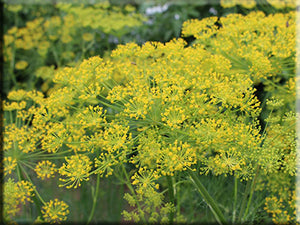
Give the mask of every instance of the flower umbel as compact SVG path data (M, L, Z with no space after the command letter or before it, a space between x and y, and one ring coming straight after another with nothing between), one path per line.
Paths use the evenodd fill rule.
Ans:
M13 159L13 158L9 156L10 157L4 157L3 163L4 161L4 173L5 175L13 173L11 172L14 171L17 165L17 163L16 159Z
M44 161L42 161L37 164L35 170L36 174L37 172L37 177L43 180L46 178L54 177L54 173L58 170L55 168L55 164L51 162L48 160Z
M6 217L9 216L14 217L20 210L20 204L25 205L26 202L32 202L31 197L34 197L32 184L27 181L23 181L15 182L13 179L9 178L5 183L4 188L3 198L4 208L4 214Z
M67 163L63 163L63 166L59 169L59 173L68 178L61 178L58 180L65 182L65 184L59 185L60 187L67 186L65 187L70 188L72 187L76 188L81 185L80 181L88 181L89 179L89 171L90 171L92 167L91 166L92 163L87 155L74 155L69 158L65 156L65 159Z
M57 199L53 200L55 201L51 200L48 202L43 206L41 211L45 220L45 222L56 223L58 223L67 219L67 215L69 214L68 205L64 202Z

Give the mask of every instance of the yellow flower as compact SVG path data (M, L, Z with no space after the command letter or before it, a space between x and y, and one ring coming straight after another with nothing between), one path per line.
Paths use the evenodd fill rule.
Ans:
M220 3L223 8L227 8L234 7L236 4L236 0L221 0Z
M4 157L4 161L3 159L4 165L4 175L11 174L12 171L14 171L17 165L17 162L15 158L13 160L13 158L9 156L10 157Z
M18 101L25 100L27 96L27 92L25 90L19 89L21 90L16 90L9 92L8 96L6 97L11 100Z
M10 11L16 13L20 11L21 9L22 11L23 6L20 4L10 4L6 6L8 11Z
M12 103L6 102L4 100L3 104L4 102L4 106L3 107L5 111L9 111L18 110L24 109L26 106L26 102L24 101L18 102L20 103L16 102L10 102Z
M19 29L15 26L14 26L8 30L7 33L11 35L16 34L18 30Z
M7 46L14 42L15 39L14 36L6 34L4 36L4 42L5 46Z
M45 50L49 48L50 46L50 42L46 41L44 41L40 43L38 47L38 49L43 50Z
M15 68L19 70L25 70L23 69L27 68L28 64L26 61L22 60L20 61L19 61L15 64Z
M64 34L63 36L62 34L61 41L66 44L67 43L71 42L72 41L72 37L68 34Z
M84 33L82 36L83 40L87 41L88 42L92 40L93 40L94 36L93 34L89 33Z
M73 59L75 56L74 52L70 51L66 51L62 53L62 57L67 60Z
M15 40L15 44L14 42L16 48L20 48L20 49L24 48L25 44L24 40L20 38L19 38Z
M238 3L239 4L245 8L251 9L252 8L256 6L256 1L254 0L239 0Z
M23 181L15 182L13 179L9 178L4 184L3 200L4 206L4 216L6 217L10 216L11 217L15 216L21 209L19 204L25 205L26 202L32 202L31 197L35 196L34 195L33 192L33 188L32 184L27 181Z
M42 212L45 222L56 223L60 223L61 221L65 221L67 218L68 213L69 215L68 205L64 202L57 199L55 199L53 200L55 201L51 200L45 204L42 208L41 212Z
M296 5L296 1L294 0L267 0L269 4L270 4L274 7L278 9L281 9L287 7L295 7Z
M133 6L131 5L126 5L125 7L125 11L129 12L133 12L137 9Z
M65 186L69 188L73 187L76 188L81 185L80 181L88 181L89 179L89 173L92 167L91 166L92 163L87 155L74 155L69 158L65 157L66 163L67 164L64 163L62 167L59 169L59 173L63 176L68 177L66 178L62 178L58 179L66 183L62 185L59 185L60 187Z
M50 47L50 42L46 41L43 41L39 43L37 51L39 54L39 55L44 56L47 54L48 50Z
M51 162L48 160L44 161L42 161L37 164L35 170L36 174L37 172L37 177L42 179L43 181L46 178L54 177L54 173L58 170L55 168L55 164Z

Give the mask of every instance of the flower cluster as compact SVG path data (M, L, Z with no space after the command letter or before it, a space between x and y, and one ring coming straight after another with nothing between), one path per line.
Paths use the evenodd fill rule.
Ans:
M42 161L37 164L35 170L36 174L37 172L37 177L43 180L46 178L54 177L54 174L57 170L55 164L51 162L48 160L44 161Z
M25 26L21 26L18 21L5 32L4 37L4 53L5 71L12 77L12 83L16 86L18 81L23 82L24 73L31 77L32 82L39 82L32 75L38 73L39 67L48 65L45 67L53 65L60 67L64 65L71 64L78 60L92 55L99 54L103 55L105 52L99 52L100 49L115 45L111 39L116 38L119 40L122 36L129 33L132 28L141 26L144 20L141 14L136 13L135 8L128 5L124 7L111 6L108 1L92 5L86 5L56 4L55 9L57 12L55 16L43 15L38 16L34 19L26 22ZM49 85L53 77L45 79L45 83ZM33 87L28 84L27 89L33 88ZM17 18L17 12L13 11L15 15ZM47 90L45 84L43 90ZM10 9L12 7L6 6Z
M59 172L62 176L66 176L68 178L60 178L60 181L67 182L63 185L59 185L62 186L67 186L65 187L69 188L73 187L76 188L82 184L80 182L89 180L89 172L91 169L91 165L92 163L87 155L74 155L69 158L65 157L67 158L65 159L67 164L64 163L62 167L60 167Z
M228 8L233 7L237 5L239 5L245 8L250 9L256 6L257 4L257 2L263 4L269 3L269 4L277 9L283 9L288 7L291 8L295 8L296 6L296 1L292 0L267 0L267 2L262 3L258 1L254 0L221 0L220 3L221 6L225 8Z
M222 7L227 8L233 7L237 5L240 5L245 8L250 8L248 9L255 7L256 5L256 1L254 0L221 0L220 3Z
M123 212L124 219L137 222L184 222L177 189L192 178L191 173L203 176L225 177L232 176L242 184L252 182L250 191L266 186L263 197L266 201L266 212L292 221L296 220L292 210L279 211L282 207L274 208L274 204L291 205L293 198L284 192L293 193L293 188L283 189L294 181L296 149L294 104L295 100L295 78L293 73L295 69L295 13L265 15L260 12L253 12L245 16L232 14L220 19L220 27L216 26L217 17L187 21L183 26L183 36L193 35L197 40L190 46L182 37L163 44L159 42L147 42L141 46L134 43L119 46L106 58L95 56L85 60L72 67L65 67L56 73L53 80L58 88L43 99L39 93L22 91L12 92L8 95L10 102L5 103L5 112L11 120L6 123L5 168L7 177L20 167L29 179L28 170L34 170L41 179L53 177L57 170L58 179L63 182L59 187L80 188L82 183L91 181L95 174L98 180L114 174L127 185L130 192L124 196L132 208ZM41 199L44 204L42 211L46 222L58 222L64 220L69 212L65 203L57 200L46 203ZM68 13L92 13L67 6L61 6ZM257 93L259 86L263 86L260 97ZM251 201L251 197L244 216L247 216ZM83 39L89 40L93 36L86 34ZM274 179L281 180L275 186ZM55 18L55 23L60 24L59 20Z
M257 162L260 168L260 188L267 187L271 193L266 199L266 204L265 209L272 214L274 222L279 223L295 221L294 206L290 205L291 197L283 193L294 192L295 175L296 169L296 144L295 121L296 121L295 108L296 81L295 74L295 12L291 12L284 14L279 13L266 16L260 12L252 12L245 16L232 14L220 19L221 26L217 27L214 23L215 19L210 18L205 21L199 21L195 20L186 22L183 26L183 32L184 36L193 35L199 44L203 45L211 51L220 54L231 61L232 69L239 71L247 71L254 83L264 87L264 101L262 105L263 112L258 119L264 120L264 129L259 139L261 140L255 151L262 149L264 157L255 156ZM294 7L293 2L285 1L267 1L275 7ZM211 165L215 165L219 163L214 161ZM272 208L276 204L276 209ZM205 27L204 24L210 24ZM244 157L238 157L239 160Z
M65 202L57 200L56 198L54 201L51 200L45 204L42 208L42 212L43 216L45 222L56 223L58 223L62 221L64 221L68 218L66 217L69 213L68 206Z
M27 181L21 181L15 182L14 180L10 178L5 183L3 189L3 201L4 209L3 207L4 216L5 220L10 221L8 220L13 220L17 213L19 213L21 209L21 205L25 205L27 201L28 202L33 202L32 197L34 196L33 192L33 188L31 183Z
M143 222L148 221L151 223L155 223L159 221L166 223L170 222L168 215L175 211L173 203L164 203L163 200L164 196L158 192L159 186L155 181L160 177L155 170L148 170L142 167L131 177L132 183L137 188L132 194L126 193L123 198L133 207L136 207L130 212L124 210L122 213L126 221ZM160 213L157 212L158 209Z

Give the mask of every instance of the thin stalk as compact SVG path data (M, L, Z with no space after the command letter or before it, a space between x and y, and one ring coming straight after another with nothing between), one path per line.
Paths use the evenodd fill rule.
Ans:
M15 54L16 48L15 50L15 45L13 45L12 50L12 58L11 56L12 60L10 62L9 71L9 75L10 73L14 86L18 87L17 86L17 80L16 76L14 72L15 62Z
M31 122L34 115L33 113L31 114L30 115L30 116L27 121L26 120L25 126L29 126L30 121ZM33 105L36 106L36 104Z
M72 150L65 150L67 151L57 152L54 153L56 157L58 155L63 155L67 153L74 151ZM51 157L51 155L47 154L48 155L44 154L46 155L44 156ZM43 153L45 153L44 151Z
M17 172L18 179L19 181L24 180L22 178L20 165L16 166L18 167Z
M50 160L57 159L65 159L65 156L59 156L55 157L57 156L50 157L45 155L46 156L42 156L38 159L52 159Z
M260 208L264 203L265 205L265 199L263 199L260 203L256 204L256 206L253 211L248 214L248 216L251 215L259 209L257 208Z
M295 126L296 123L291 124L290 126L286 126L280 131L284 132L292 126ZM277 134L277 135L273 137L270 141L271 142L277 138L280 134ZM264 138L260 146L262 146L265 140L265 138Z
M107 167L109 163L107 161L103 166L99 167L93 171L89 173L89 175L99 173L99 171L100 171L106 167L106 165ZM117 156L116 154L116 158L122 155L122 152L120 152ZM128 181L130 182L129 178Z
M11 123L13 123L13 118L12 111L9 111L10 124Z
M42 197L39 193L36 188L33 184L33 183L30 178L25 169L19 164L20 166L19 168L22 170L28 180L32 185L32 187L36 195L43 204L45 205L45 202ZM32 197L35 198L35 197L36 196Z
M245 210L247 199L249 194L250 188L252 182L248 181L246 187L246 188L242 202L242 203L238 219L238 220L236 221L241 222L242 217Z
M81 55L81 59L82 61L85 57L85 54L89 48L90 49L94 44L94 38L93 41L90 42L89 45L88 44L86 48L85 45L85 41L82 42L82 46L81 48L82 50Z
M32 170L36 169L34 167L29 164L32 163L30 164L34 165L34 163L21 161L19 162L21 163L25 166L31 169Z
M21 125L22 121L21 120L18 116L18 114L19 110L16 110L16 120L15 118L16 122L15 122L18 128L19 127L23 127ZM24 126L24 125L23 124L23 126Z
M234 198L233 209L233 213L232 222L234 225L236 218L236 212L237 196L238 184L238 180L234 175Z
M80 60L83 60L84 58L84 57L86 50L84 46L84 42L86 41L82 40L81 45L81 53Z
M57 152L53 153L53 155L50 154L44 150L40 150L42 151L32 153L28 155L23 156L22 159L32 158L30 159L35 158L41 159L43 157L51 159L58 158L59 155L61 159L62 158L66 157L64 156L60 156L61 155L63 155L67 153L72 152L72 150L68 150L60 152Z
M189 170L187 171L191 178L198 190L202 197L208 205L213 213L217 221L220 225L224 224L228 224L227 223L223 214L215 201L208 192L203 185L199 179L196 172L192 171L193 170Z
M175 192L176 198L176 205L177 213L176 211L177 215L180 214L180 186L178 186L176 190L176 194ZM176 182L174 185L174 189L176 186ZM177 185L179 183L178 181Z
M286 92L289 90L281 86L277 85L273 82L269 80L266 79L262 80L266 83L267 83L273 86L273 87L277 88Z
M250 194L248 201L246 210L242 219L242 221L244 221L248 214L248 213L252 199L252 197L253 195L256 182L259 172L259 168L257 165L257 168L255 176L253 180L252 179Z
M91 212L88 219L87 224L89 224L92 219L93 218L96 206L98 195L100 183L100 172L97 176L96 186L96 190L94 195L93 196L93 204Z
M175 206L175 201L174 192L173 181L171 176L167 176L168 189L169 197L170 202ZM173 224L174 214L172 211L169 215L169 223L172 224Z
M135 193L134 189L131 184L130 179L125 168L124 164L122 164L122 169L127 181L126 184L127 186L130 190L136 202L138 209L138 210L142 212L142 210L140 205L137 199L137 197ZM143 215L140 216L142 216L142 220L145 225L146 221Z
M55 49L54 50L54 46L52 46L51 50L53 54L55 61L58 67L62 66L61 65L58 55Z

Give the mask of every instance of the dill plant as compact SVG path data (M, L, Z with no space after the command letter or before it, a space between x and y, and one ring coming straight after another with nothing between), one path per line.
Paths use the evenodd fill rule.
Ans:
M221 27L215 25L217 18L212 17L201 20L190 20L183 24L182 36L194 35L196 41L190 46L181 38L165 43L147 42L142 46L132 43L121 45L105 59L96 56L85 60L73 67L65 67L57 72L53 80L58 88L43 99L41 93L21 90L10 92L8 96L9 102L5 102L5 125L4 168L5 174L4 199L6 220L14 220L17 202L29 201L34 198L40 204L41 215L37 221L54 222L64 221L69 212L68 206L65 202L55 198L46 201L31 178L36 176L40 179L57 179L59 188L65 190L81 188L82 184L96 179L96 186L92 188L93 202L88 222L93 220L102 179L108 179L113 175L129 188L124 197L130 207L122 212L123 218L129 221L148 223L155 222L195 222L194 218L186 213L182 199L191 202L204 200L211 210L211 217L200 214L199 220L217 221L221 224L260 221L255 213L265 210L265 218L269 213L275 223L295 221L295 140L295 78L294 74L295 46L295 13L265 15L260 12L253 12L247 15L232 14L220 19ZM216 198L207 187L211 180L231 181L233 199L224 203L224 196ZM17 196L9 190L8 185L27 190ZM256 93L258 85L263 86L263 98ZM221 191L224 183L214 189ZM184 192L186 188L197 192Z
M141 26L145 19L141 14L137 13L135 7L128 5L123 7L111 6L107 0L100 3L92 5L83 5L59 4L47 6L48 12L44 7L40 7L39 14L35 15L35 18L23 24L20 18L20 13L26 10L28 10L25 5L15 5L5 4L6 9L8 10L7 14L12 18L13 24L5 30L4 39L4 55L5 88L13 86L14 88L31 90L37 87L40 80L36 79L41 77L44 83L42 91L46 92L51 84L49 77L41 75L40 67L48 67L49 69L71 64L97 54L104 55L104 51L109 51L114 48L114 43L110 40L114 38L119 42L122 43L122 37L130 32L133 28ZM51 10L56 11L55 15L49 14ZM7 94L8 90L4 93Z

